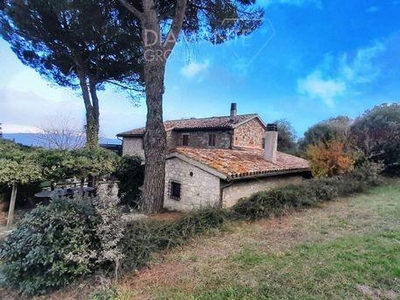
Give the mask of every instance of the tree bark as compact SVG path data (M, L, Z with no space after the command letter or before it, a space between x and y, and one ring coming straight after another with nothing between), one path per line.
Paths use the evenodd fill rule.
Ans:
M92 147L98 147L99 141L99 125L100 127L99 120L100 116L99 109L99 100L97 96L96 84L95 80L91 78L89 81L89 88L92 105L90 113L90 115L86 117L91 121L88 121L88 122L86 134L87 134L87 146Z
M166 62L176 43L177 38L181 29L186 10L187 0L177 0L175 8L175 15L165 41L162 41L161 29L156 9L156 5L154 0L142 0L142 7L143 11L139 11L125 0L119 0L128 10L140 20L142 31L142 40L144 48L144 66L145 86L147 110L146 131L144 138L145 170L144 186L139 208L143 213L155 213L162 210L164 202L165 172L165 159L167 147L166 138L166 134L163 122L163 113L162 104L164 89L164 79Z
M12 225L14 217L14 212L16 200L17 190L17 184L15 183L13 183L12 188L12 190L10 202L8 215L7 222L7 227L9 227Z
M145 168L144 186L140 208L144 213L153 213L161 211L163 207L164 199L165 171L166 139L166 134L163 122L163 114L162 105L163 87L165 64L158 62L145 62L146 89L146 97L147 111L146 132L144 138Z
M88 84L86 75L84 71L78 69L78 75L86 112L86 129L85 127L86 135L86 146L90 148L98 147L99 121L99 102L97 97L96 86L95 82L93 80L89 80L89 84Z
M143 191L139 208L143 213L155 213L161 211L163 207L164 201L165 171L166 139L166 134L163 122L163 113L162 104L164 89L164 79L166 60L164 57L164 50L161 44L161 32L156 13L153 8L154 6L154 1L143 1L142 35L145 52L144 63L145 86L147 110L146 131L144 138L145 170L144 184Z

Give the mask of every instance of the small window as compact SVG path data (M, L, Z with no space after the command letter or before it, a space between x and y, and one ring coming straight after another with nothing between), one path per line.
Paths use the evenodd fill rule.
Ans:
M262 138L262 148L265 149L265 138Z
M216 134L209 134L209 141L208 145L214 147L216 144Z
M188 146L189 144L189 135L187 134L183 134L182 137L182 145L184 146Z
M181 184L177 182L171 181L170 184L170 198L179 201L181 196Z

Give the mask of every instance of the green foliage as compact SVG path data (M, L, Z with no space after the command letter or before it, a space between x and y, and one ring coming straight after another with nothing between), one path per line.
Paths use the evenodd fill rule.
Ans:
M23 147L11 142L0 140L0 183L9 185L16 184L26 184L39 181L41 178L41 170L35 159L33 149Z
M296 152L297 149L296 136L295 130L289 121L285 119L281 119L274 122L277 126L278 130L278 151L282 151L283 152L292 154Z
M93 268L92 263L84 259L74 260L70 256L78 253L82 253L90 256L99 245L93 239L97 223L92 207L80 201L65 199L55 199L47 206L39 206L24 218L19 225L7 238L0 248L0 257L2 261L1 270L5 278L5 283L17 288L27 294L44 293L48 291L65 285L71 282L77 277L91 273Z
M54 289L67 285L77 278L92 273L101 266L108 267L121 259L121 255L117 245L122 236L122 228L120 215L115 211L116 203L111 203L107 197L100 197L89 202L78 199L53 199L47 207L40 205L29 214L19 223L17 228L9 235L0 247L1 270L4 285L15 287L25 294L42 294Z
M125 232L125 236L121 242L124 255L124 259L122 263L122 268L126 270L135 270L147 264L152 254L159 250L168 248L182 244L189 239L202 234L213 228L219 228L229 217L230 213L220 209L211 208L193 212L188 214L180 220L173 222L169 222L141 221L137 221L127 224L127 228Z
M78 178L86 178L90 175L91 176L99 176L103 175L110 174L115 171L119 157L114 153L105 149L98 147L94 148L84 148L76 150L71 151L67 161L65 161L65 167L68 168L71 173Z
M114 173L119 182L119 195L118 195L121 199L121 203L126 204L133 208L137 208L138 203L140 195L140 191L139 188L143 185L144 175L144 167L140 158L136 157L124 156L119 162Z
M328 201L341 196L347 196L367 190L371 186L377 185L382 183L378 175L380 170L378 166L374 165L363 165L353 172L346 175L322 179L314 179L308 180L301 184L297 185L291 185L271 190L271 191L257 193L248 198L244 199L234 206L233 210L238 218L253 219L263 218L282 214L287 209L306 206L310 206L320 201Z
M327 143L333 140L345 141L347 137L351 122L349 118L345 116L337 116L339 117L329 119L318 123L309 128L304 134L304 138L299 142L301 150L305 151L308 145L312 145L316 146L321 143Z
M115 289L111 288L103 288L105 289L98 290L92 293L89 298L91 300L111 300L118 299L118 293Z
M362 150L366 158L375 162L379 162L381 161L385 164L386 170L390 173L400 172L400 103L394 103L392 104L383 104L365 112L364 114L355 120L350 129L350 137L355 146Z
M265 218L280 215L286 210L295 208L311 206L320 201L328 201L340 196L347 196L364 191L371 186L383 183L378 176L379 168L375 165L363 165L348 175L318 180L307 180L300 184L287 186L255 194L241 201L230 210L212 208L189 213L180 220L173 222L137 221L128 224L124 237L121 242L124 255L122 266L124 270L132 270L142 267L147 264L152 254L157 251L182 244L189 239L204 233L212 228L219 228L228 220Z
M52 150L38 149L36 153L36 158L42 169L43 178L52 182L58 182L67 178L71 178L75 175L72 168L68 168L68 162L75 158L72 156L70 151L60 150Z

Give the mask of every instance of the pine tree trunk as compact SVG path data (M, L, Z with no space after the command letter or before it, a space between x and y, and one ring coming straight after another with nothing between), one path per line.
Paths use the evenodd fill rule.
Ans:
M163 124L163 117L162 100L164 89L164 84L165 62L156 60L154 61L146 61L145 65L146 87L146 97L147 111L146 132L144 138L145 170L144 187L140 206L140 210L145 213L155 213L161 211L163 207L164 201L165 169L166 141L166 133Z
M88 82L86 73L81 69L78 70L78 75L86 112L86 146L90 148L98 147L99 123L99 105L96 90L96 83L92 78Z
M99 101L97 96L96 85L96 80L92 78L89 81L89 88L92 106L88 113L87 110L87 128L86 132L87 136L87 146L93 148L99 146L99 119L100 115L99 110Z
M99 111L96 111L92 106L86 109L86 146L90 148L93 148L98 147L99 141L98 137L99 133Z
M7 227L9 227L12 225L14 217L14 210L16 201L17 189L17 185L15 182L12 186L12 190L10 202L8 215L7 222Z

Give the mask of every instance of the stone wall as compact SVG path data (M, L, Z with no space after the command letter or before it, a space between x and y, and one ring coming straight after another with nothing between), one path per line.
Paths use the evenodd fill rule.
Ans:
M281 186L292 184L300 183L304 178L300 175L283 175L281 176L276 176L261 178L257 178L249 180L237 181L233 182L233 184L223 190L223 198L222 205L225 207L230 207L236 204L240 198L248 197L257 192L262 191L266 191L276 187Z
M122 148L123 150L122 155L137 156L139 156L143 161L144 159L143 139L139 137L135 138L131 137L124 137L123 140Z
M261 148L263 145L263 139L265 135L265 130L263 126L258 119L254 119L245 123L234 129L234 136L233 140L234 142L234 146L257 147Z
M189 164L178 158L173 158L166 161L165 195L164 200L164 207L170 210L185 211L190 211L194 209L211 206L220 206L220 181L217 177L194 166ZM170 197L171 193L171 181L173 181L181 184L181 195L180 200L175 200Z
M218 148L229 149L231 146L231 136L232 134L230 130L224 131L201 131L173 132L171 135L172 141L171 143L172 147L182 146L182 140L183 140L182 136L185 134L189 135L189 142L188 146L196 148ZM216 136L215 142L215 146L209 146L209 134L215 134Z

